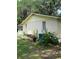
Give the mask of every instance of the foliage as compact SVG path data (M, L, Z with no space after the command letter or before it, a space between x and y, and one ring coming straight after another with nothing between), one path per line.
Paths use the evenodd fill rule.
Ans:
M20 58L21 59L30 59L34 58L33 59L37 57L33 57L29 58L30 56L36 54L36 52L34 51L36 48L36 46L31 42L26 39L22 39L22 38L19 40L17 40L17 55L18 59Z
M46 32L46 33L42 35L40 39L38 40L39 42L39 44L44 45L54 44L55 45L59 44L58 39L55 34L48 32Z
M44 1L40 3L42 4L38 6L39 13L47 15L51 15L58 16L58 13L57 12L60 8L60 0L42 0Z
M61 10L61 6L60 8L61 4L61 0L17 0L17 20L19 25L31 12L39 13L43 14L48 15L61 16L61 13L58 13L58 10Z
M46 46L46 47L45 46L38 45L37 42L35 43L35 42L32 42L26 39L22 39L22 38L20 40L17 40L17 59L43 59L43 58L41 58L41 55L48 55L49 52L50 55L49 55L49 58L51 56L51 51L53 54L55 51L52 52L53 49L54 49L54 46L53 47ZM56 52L59 52L60 50L59 49L61 47L55 48ZM61 55L60 53L58 55L56 53L55 56L57 56L57 59ZM56 50L57 48L58 50ZM53 48L51 49L51 48ZM42 52L42 51L44 51ZM45 52L43 53L43 52ZM52 59L50 58L50 59ZM50 51L49 50L50 50ZM52 55L53 56L53 55ZM46 59L46 58L45 59Z

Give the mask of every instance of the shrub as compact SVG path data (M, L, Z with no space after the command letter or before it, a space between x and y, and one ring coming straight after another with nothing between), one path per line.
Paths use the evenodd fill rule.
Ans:
M39 44L44 45L54 44L55 45L59 44L58 39L54 33L47 32L44 34L39 35L41 36L38 41L39 41Z

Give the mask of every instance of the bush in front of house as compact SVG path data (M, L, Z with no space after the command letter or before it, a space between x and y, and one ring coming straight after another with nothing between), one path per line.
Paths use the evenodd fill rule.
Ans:
M59 40L58 42L59 38L57 37L56 36L54 33L47 32L44 34L39 35L41 36L38 41L40 43L38 44L45 45L54 44L55 45L59 44Z

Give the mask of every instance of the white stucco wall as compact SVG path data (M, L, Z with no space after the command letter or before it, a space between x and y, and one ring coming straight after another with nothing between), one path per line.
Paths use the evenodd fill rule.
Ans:
M38 16L32 16L28 22L27 21L27 25L26 27L26 22L23 26L23 31L26 33L30 31L35 29L38 30L38 33L42 33L42 21L46 21L46 27L47 31L52 32L52 33L55 32L60 33L61 28L59 27L61 27L59 22L55 19L51 18L47 18Z
M57 21L55 20L50 20L46 21L46 27L48 32L53 32L51 33L56 32L57 32Z
M27 24L27 33L28 31L29 30L38 30L38 33L41 33L42 27L42 22L40 21L34 21Z

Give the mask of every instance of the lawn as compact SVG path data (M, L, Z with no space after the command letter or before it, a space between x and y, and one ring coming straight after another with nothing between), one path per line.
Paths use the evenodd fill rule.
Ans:
M46 46L46 47L38 45L36 41L36 43L28 40L26 39L20 39L22 40L17 40L17 59L60 59L61 55L61 50L59 45L58 45L54 46L56 45Z

